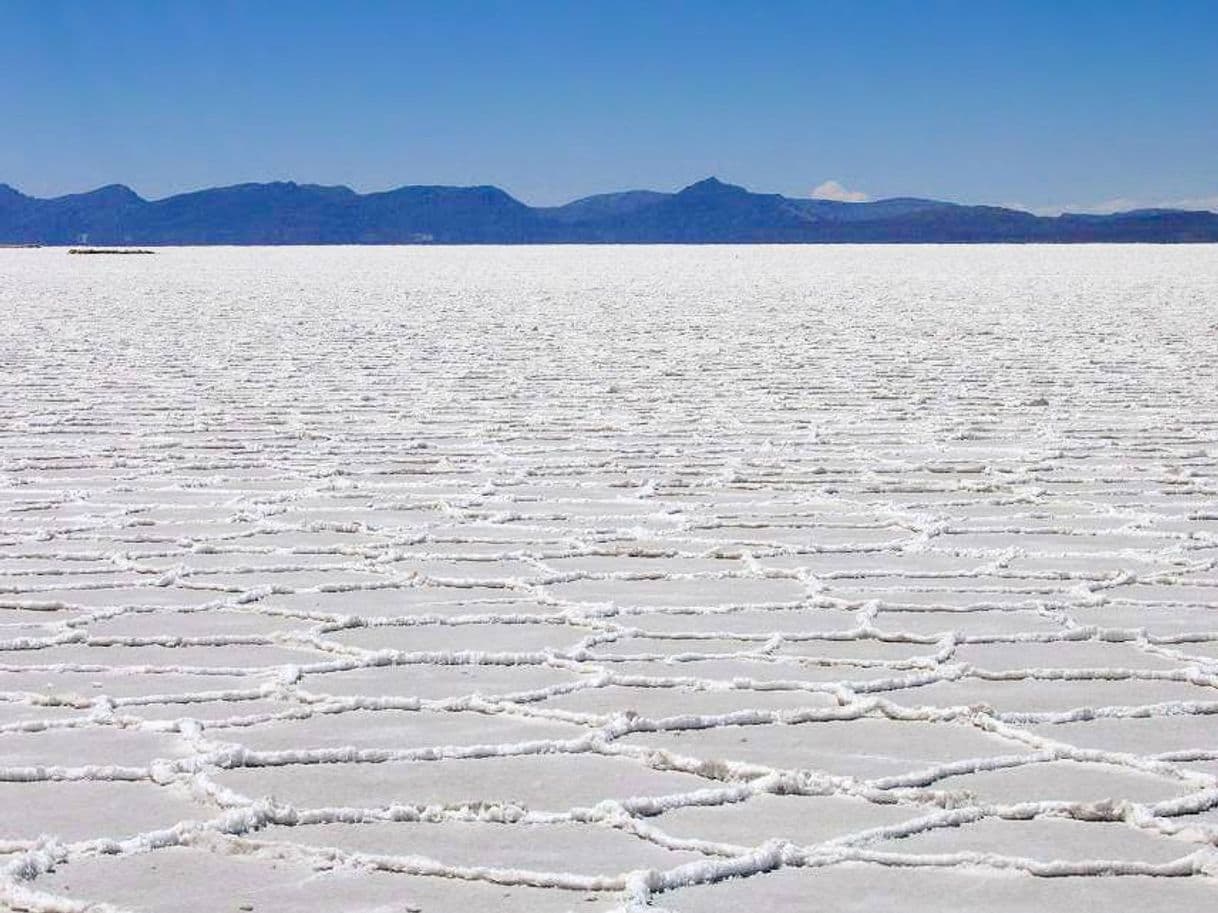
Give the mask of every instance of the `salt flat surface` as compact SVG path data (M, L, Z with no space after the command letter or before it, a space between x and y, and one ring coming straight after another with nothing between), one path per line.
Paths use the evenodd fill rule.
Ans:
M1211 247L859 247L178 249L143 258L70 258L58 250L0 250L0 909L31 911L354 911L625 911L1211 909L1218 900L1218 250Z

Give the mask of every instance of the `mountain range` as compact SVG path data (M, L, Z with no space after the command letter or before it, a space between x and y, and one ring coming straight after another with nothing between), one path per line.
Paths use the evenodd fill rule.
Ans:
M669 243L810 243L1153 242L1157 243L1218 242L1218 212L1148 209L1104 215L1070 214L1048 217L1004 207L964 205L927 199L898 198L867 202L846 202L755 193L710 177L674 193L639 190L595 195L554 207L530 207L496 187L406 186L385 192L360 194L346 187L274 182L207 189L149 201L122 185L109 185L90 192L47 199L33 198L0 183L0 244L191 245L378 244Z

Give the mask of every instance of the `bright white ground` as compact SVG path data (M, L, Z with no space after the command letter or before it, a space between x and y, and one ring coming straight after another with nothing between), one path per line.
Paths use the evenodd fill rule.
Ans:
M1214 247L568 248L166 250L144 258L69 257L62 250L0 251L0 908L161 912L643 911L1211 910L1218 902L1218 259Z

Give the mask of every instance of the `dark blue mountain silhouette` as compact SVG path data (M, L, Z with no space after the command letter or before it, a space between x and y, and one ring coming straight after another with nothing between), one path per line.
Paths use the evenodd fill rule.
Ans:
M591 196L558 207L530 207L495 187L408 186L381 193L359 194L346 187L275 182L207 189L149 202L123 185L111 185L86 193L47 199L32 198L0 183L0 244L182 245L472 243L553 243L1104 242L1218 242L1218 213L1150 208L1110 215L1067 214L1048 218L1013 209L907 198L851 203L760 194L709 177L674 193L639 190Z

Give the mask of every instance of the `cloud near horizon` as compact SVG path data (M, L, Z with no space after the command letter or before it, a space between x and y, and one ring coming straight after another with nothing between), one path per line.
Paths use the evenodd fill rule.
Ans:
M869 200L869 195L861 191L851 190L834 180L827 180L813 189L810 196L814 199L829 200L841 202L865 202Z
M1032 207L1015 204L1010 204L1015 208L1019 208L1043 216L1056 216L1066 212L1105 215L1133 210L1158 208L1196 211L1200 210L1218 212L1218 195L1166 200L1142 200L1130 198L1116 198L1097 203L1087 204L1075 203L1060 205Z

